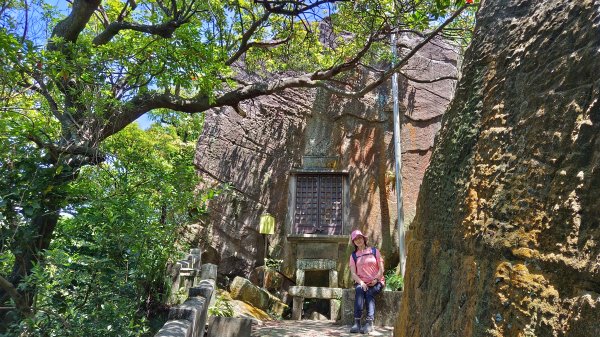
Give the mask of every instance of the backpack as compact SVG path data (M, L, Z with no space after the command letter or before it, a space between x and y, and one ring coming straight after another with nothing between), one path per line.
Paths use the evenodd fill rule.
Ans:
M354 261L355 265L355 272L357 272L357 258L356 251L353 251L351 255ZM375 247L370 247L372 248L372 252L369 254L369 253L361 255L362 256L368 255L372 254L373 255L376 257L377 263L379 263L379 261L377 258L376 251L377 251Z

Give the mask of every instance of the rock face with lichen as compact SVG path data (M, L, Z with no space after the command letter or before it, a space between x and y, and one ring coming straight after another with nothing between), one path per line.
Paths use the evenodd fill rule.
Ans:
M392 102L389 83L360 99L341 98L321 90L291 90L243 103L240 107L241 115L231 108L217 109L206 114L205 128L198 142L195 163L207 186L217 185L221 182L229 182L231 187L209 203L207 216L186 235L214 258L211 262L218 264L221 279L248 274L255 266L263 264L264 242L258 228L260 215L267 211L276 217L276 233L269 238L269 254L273 257L293 262L284 263L284 272L292 279L295 268L286 238L285 220L288 213L288 200L290 172L303 166L307 157L325 158L327 169L348 171L350 183L349 221L346 228L361 228L386 255L388 266L398 262L398 247L395 239L396 219ZM441 41L434 40L418 53L407 67L406 76L400 79L401 108L405 114L403 125L403 170L406 219L413 219L417 192L431 153L435 133L439 130L442 116L454 92L455 80L438 78L456 76L458 55L456 49ZM366 73L358 73L347 81L361 82L368 79ZM405 37L404 44L416 44L418 40Z
M591 0L571 1L483 1L479 10L475 37L465 57L463 74L437 139L431 163L425 175L418 201L414 238L409 244L404 297L394 336L599 336L600 327L600 2Z

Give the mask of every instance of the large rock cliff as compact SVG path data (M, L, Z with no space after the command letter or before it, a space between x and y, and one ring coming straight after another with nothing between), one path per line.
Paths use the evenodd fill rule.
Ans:
M414 238L409 244L404 297L394 336L599 336L600 332L600 7L599 1L525 0L497 1L483 0L479 11L475 37L465 57L463 74L437 139L431 163L425 175L418 201Z
M226 107L206 114L205 130L198 142L195 164L208 185L218 181L231 182L232 189L209 202L209 215L192 230L193 239L204 249L212 252L223 276L246 275L257 265L261 265L264 254L262 237L258 232L259 216L265 212L273 213L277 223L275 235L270 237L270 255L281 259L290 257L283 221L288 213L288 185L291 170L302 167L304 155L332 159L327 168L349 171L350 185L349 228L362 228L386 255L389 266L398 262L398 250L395 238L396 222L396 196L394 184L394 162L392 102L389 83L360 99L344 99L320 90L290 90L241 104L246 117L242 117L232 109ZM410 219L414 216L417 193L432 150L434 135L440 128L442 116L453 94L455 80L446 80L424 83L402 78L400 82L401 107L406 115L403 124L403 171L406 218ZM424 80L433 80L443 76L456 76L458 51L441 41L435 40L420 51L407 67L407 76ZM365 73L356 73L353 79L358 82L367 80L369 75ZM408 36L403 39L404 44L416 44L417 40ZM291 277L295 269L292 262L285 271Z

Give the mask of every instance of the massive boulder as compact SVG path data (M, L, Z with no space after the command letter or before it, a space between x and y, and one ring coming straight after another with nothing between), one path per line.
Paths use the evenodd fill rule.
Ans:
M275 216L277 223L275 235L270 236L269 254L280 259L290 255L283 224L287 214L290 171L303 167L303 163L316 157L324 159L328 169L349 171L350 180L349 227L363 229L381 249L391 266L398 262L398 249L395 237L396 223L396 195L394 185L394 161L392 103L389 82L361 99L341 98L322 90L289 90L243 103L240 107L241 115L231 108L224 108L207 112L203 133L198 142L195 163L205 182L203 187L214 186L220 182L230 182L230 189L210 202L208 208L209 214L192 231L192 240L203 248L217 251L220 257L219 268L222 277L231 279L236 275L248 275L255 266L263 264L264 242L258 231L259 217L267 211ZM410 220L414 215L417 192L431 153L435 133L439 130L442 115L453 94L455 80L449 79L434 81L437 77L456 76L458 55L456 49L438 39L424 47L407 67L407 76L400 79L401 110L405 113L402 136L403 150L403 171L406 218ZM372 74L357 72L349 81L366 81ZM283 271L289 277L293 277L293 263L285 264ZM415 44L417 39L405 36L404 44ZM429 83L411 81L409 77L433 81Z
M405 288L401 311L395 329L396 336L598 336L600 329L600 5L599 1L525 0L482 1L478 16L475 37L465 56L463 75L458 85L456 95L444 119L419 196L413 240L409 243Z

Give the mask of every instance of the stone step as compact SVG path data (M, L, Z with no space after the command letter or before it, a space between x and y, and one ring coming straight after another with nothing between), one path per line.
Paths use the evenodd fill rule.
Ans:
M183 267L180 269L180 273L179 275L183 277L188 277L195 276L198 274L198 270L193 268L187 268Z
M342 299L343 289L341 288L318 287L300 286L293 286L289 288L288 294L295 297L311 298L326 299Z

